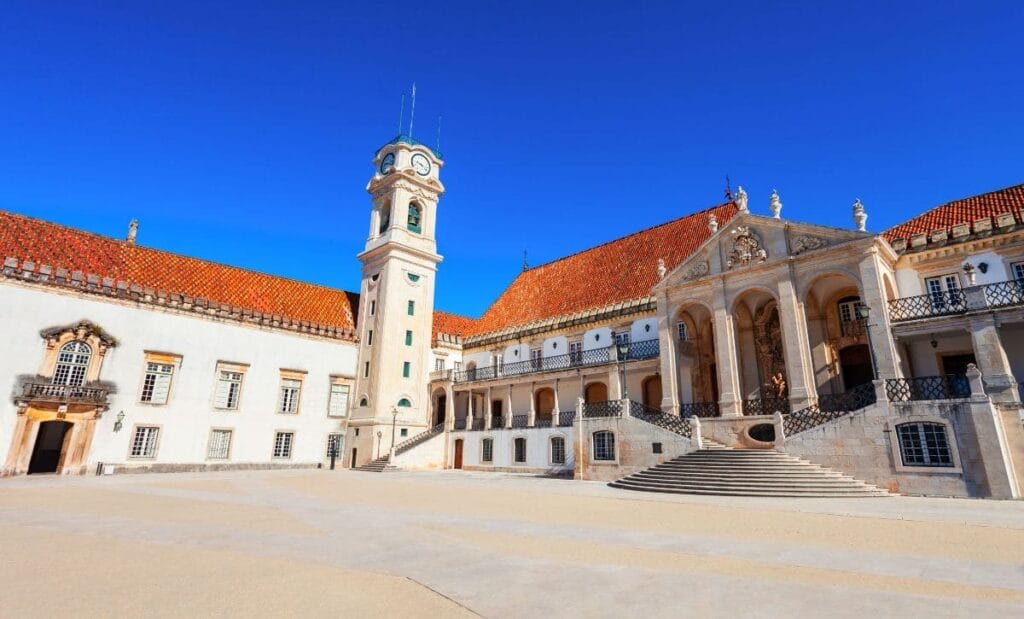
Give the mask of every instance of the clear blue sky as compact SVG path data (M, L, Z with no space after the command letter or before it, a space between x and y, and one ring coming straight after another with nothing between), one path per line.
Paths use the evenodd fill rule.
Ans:
M375 149L396 134L400 94L417 82L416 137L433 142L440 112L447 192L440 205L438 307L475 316L481 313L520 270L523 248L535 265L720 202L726 174L747 189L754 212L766 212L769 192L779 188L786 218L847 227L856 196L868 206L870 230L881 230L943 201L1024 182L1024 2L800 3L492 2L57 2L6 0L0 20L0 208L120 237L137 216L141 244L356 291L360 269L355 257L366 239L369 199L364 190Z

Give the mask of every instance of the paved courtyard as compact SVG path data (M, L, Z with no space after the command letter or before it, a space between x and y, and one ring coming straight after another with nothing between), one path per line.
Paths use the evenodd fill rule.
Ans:
M69 478L25 477L0 481L0 616L355 616L620 617L627 616L915 617L1024 616L1024 503L920 498L763 500L652 495L613 490L601 484L503 475L446 472L378 474L337 471L279 471Z

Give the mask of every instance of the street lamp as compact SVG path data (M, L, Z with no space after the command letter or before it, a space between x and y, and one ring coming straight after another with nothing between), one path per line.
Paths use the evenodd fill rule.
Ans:
M616 342L617 355L622 367L623 399L629 399L628 389L628 385L626 364L626 360L630 347L630 342L623 340Z
M380 457L380 453L379 455L381 441L382 439L382 431L378 430L376 433L377 441L377 446L376 455L375 459Z
M875 380L878 378L877 367L870 328L876 325L869 324L870 313L871 313L870 307L865 304L860 304L856 306L856 312L858 317L864 324L872 371L872 379Z

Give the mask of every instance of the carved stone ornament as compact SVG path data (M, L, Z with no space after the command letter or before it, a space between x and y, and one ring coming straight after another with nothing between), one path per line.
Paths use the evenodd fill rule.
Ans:
M757 236L752 232L748 226L739 226L731 231L734 237L733 248L727 259L726 265L728 269L741 266L764 263L767 259L767 253L763 248Z
M808 235L800 235L795 238L792 243L792 255L798 255L805 252L822 248L828 246L828 240L819 237Z
M710 266L708 261L699 261L686 271L683 277L683 281L691 281L708 275L710 271Z

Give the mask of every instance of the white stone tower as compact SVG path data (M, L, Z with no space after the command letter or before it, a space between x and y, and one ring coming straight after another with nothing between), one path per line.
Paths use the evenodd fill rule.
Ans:
M366 187L372 198L369 236L364 250L358 257L364 267L357 325L360 337L353 407L345 443L345 464L358 466L388 454L393 442L398 443L427 429L430 411L428 389L436 267L442 259L437 253L435 232L438 200L444 189L438 177L443 162L437 152L405 135L401 135L378 150L374 159L375 174Z

